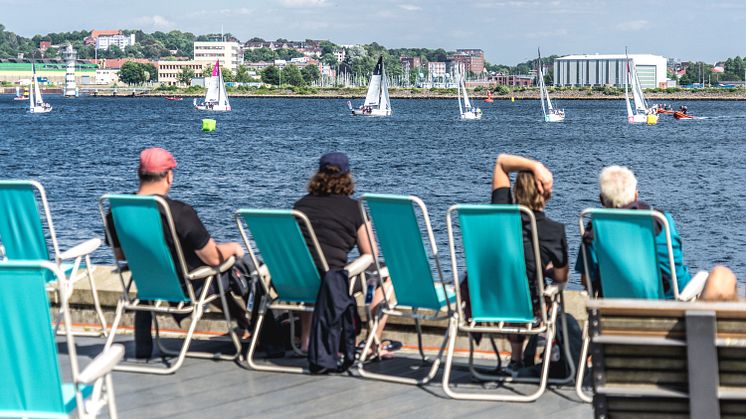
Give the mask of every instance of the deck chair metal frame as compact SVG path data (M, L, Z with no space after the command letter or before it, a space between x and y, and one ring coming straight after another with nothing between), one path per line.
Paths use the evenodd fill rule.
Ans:
M472 312L472 318L467 320L463 308L463 301L459 288L456 287L458 321L452 325L442 382L444 392L453 399L522 402L531 402L539 398L544 392L548 383L565 383L571 381L574 375L574 366L570 361L570 376L564 379L549 379L548 375L554 338L556 334L557 318L560 310L562 290L557 284L545 287L541 263L536 263L536 289L539 295L541 317L537 319L534 313L526 272L523 242L522 213L530 219L532 245L535 261L540 261L539 243L535 217L531 210L522 205L469 205L457 204L447 210L447 224L452 270L455 282L459 281L459 269L454 230L454 218L458 214L466 270L471 281L475 281L475 276L469 266L481 262L468 261L477 255L470 256L464 239L464 214L493 216L498 215L512 217L509 235L513 233L515 242L513 251L516 255L512 270L517 279L513 285L523 294L517 297L527 299L522 306L509 308L513 311L522 311L523 314L513 313L509 314L493 313L495 302L480 301L479 292L474 292L474 288L485 284L470 284L470 293ZM528 382L539 383L536 392L526 395L504 394L491 394L457 391L451 388L450 381L456 339L458 332L472 333L537 335L546 332L546 344L543 358L540 378L519 378L495 376L478 373L472 364L472 357L470 357L470 370L477 378L505 382ZM485 317L475 313L477 304L489 303L494 306L481 308ZM569 355L569 345L565 342L564 349L568 360L572 359ZM494 247L499 246L500 237L494 236ZM551 302L548 309L544 297L548 298Z
M15 190L14 202L10 202L4 198L0 199L0 210L8 214L0 214L3 218L0 222L0 233L7 231L6 237L2 237L2 257L6 260L50 260L49 242L51 242L51 253L54 263L58 265L63 273L60 278L48 275L47 291L55 292L58 304L61 300L61 294L65 292L68 300L74 291L74 283L87 276L95 311L100 325L100 330L93 332L75 331L74 334L80 336L107 336L107 323L101 307L93 275L94 268L89 255L101 246L101 240L97 238L87 240L63 252L60 251L45 190L41 183L31 180L0 180L0 198ZM63 308L61 304L56 323L57 333L66 333L59 330ZM27 234L22 237L13 237L18 230ZM47 225L48 235L44 234L43 223ZM36 212L32 215L30 210L32 206ZM84 273L79 272L84 265Z
M121 247L132 274L128 282L124 277L124 272L119 272L123 287L123 294L118 302L115 317L105 347L111 347L124 311L147 311L153 314L157 344L163 355L175 356L177 360L167 367L149 367L137 365L121 365L114 368L119 371L159 374L163 375L174 373L183 363L186 357L235 361L241 356L241 345L232 326L223 283L215 278L232 267L236 259L231 257L217 267L204 266L188 271L183 252L178 238L170 209L166 201L161 196L149 195L104 194L99 200L99 209L109 243L113 243L111 231L118 223L112 202L116 201L142 207L137 219L139 223L151 222L155 236L149 237L151 249L141 248L140 243L126 243L125 234L117 229ZM222 353L189 351L189 347L198 322L202 319L207 304L220 299L227 331L236 353L228 355ZM162 344L156 318L158 314L178 314L191 315L190 326L178 352L167 348ZM128 256L128 248L133 255L154 250L159 253L142 265ZM174 244L177 260L174 261L165 240L163 217L166 221L167 232ZM192 284L193 280L204 280L202 291L197 295ZM107 224L106 202L112 210L113 227ZM130 296L131 284L139 285L137 296ZM208 295L213 281L217 284L218 294ZM154 286L142 286L150 281L154 281ZM136 232L130 235L137 237L143 234ZM157 272L155 279L151 272ZM157 211L157 217L152 216Z
M580 213L579 220L579 226L581 238L585 235L587 217L593 218L594 214L605 216L614 215L639 219L649 219L651 223L650 227L651 235L650 240L655 244L654 221L660 222L665 233L668 256L668 262L670 266L671 278L674 299L679 300L679 292L671 237L670 226L666 217L656 210L640 210L597 208L587 208ZM586 321L583 328L583 342L576 380L576 392L579 398L585 402L592 403L592 398L583 389L583 380L587 366L587 360L590 341L589 330L589 322ZM583 257L583 267L586 274L586 287L591 299L608 298L642 298L632 293L610 297L598 297L593 289L588 262L588 253L585 244L581 241L581 249ZM653 270L657 274L658 286L662 288L662 280L657 263ZM594 245L597 240L597 233L594 233Z
M252 261L257 268L259 282L264 291L264 296L260 302L257 318L245 358L250 368L261 371L293 373L310 373L309 369L304 367L282 366L256 362L255 353L262 325L268 309L291 312L312 313L320 284L322 278L310 252L314 252L321 264L324 272L328 271L329 267L309 218L299 210L257 209L238 209L233 215L245 246ZM356 280L362 280L362 274L372 261L371 255L362 255L345 267L349 274L351 295ZM253 228L248 218L261 219L273 219L286 223L284 227L292 230L293 237L282 236L275 227L258 235L253 234L261 227L255 224ZM291 344L295 353L303 355L294 342L294 321L290 321ZM305 228L311 241L311 249L307 244L299 223ZM260 264L259 254L264 258L264 264ZM266 237L278 233L273 237Z
M0 417L47 417L65 418L76 409L79 418L93 418L106 406L110 418L117 419L116 404L111 372L114 367L123 357L124 349L122 345L115 345L106 349L89 363L82 372L79 368L75 342L70 326L71 318L69 309L61 311L65 327L64 331L72 376L72 383L62 383L56 343L53 330L46 287L49 275L56 277L58 281L65 281L65 275L57 265L48 261L0 261L0 288L5 289L0 296L2 302L4 322L0 322L0 344L4 349L0 362L3 372L0 378ZM60 293L60 305L68 306L67 293Z
M374 258L379 280L385 296L372 318L372 325L369 331L362 354L367 354L376 342L376 335L382 316L387 315L412 319L415 324L418 340L418 347L423 366L430 362L430 367L425 375L419 378L402 377L383 373L374 373L365 369L366 360L362 355L358 361L358 372L362 377L413 385L425 385L435 377L442 361L450 327L446 330L436 358L431 361L425 356L422 343L421 320L438 321L447 320L450 325L455 323L453 302L454 294L446 287L452 283L445 281L438 254L438 250L427 208L423 201L415 196L388 195L382 194L364 194L360 200L360 207L366 227L370 226L376 233L382 257L387 264L385 268L382 264L380 258ZM383 282L388 275L397 298L393 297ZM375 247L373 230L368 229L368 236L371 248ZM386 209L382 206L389 206L389 210L403 210L394 215L385 215ZM404 249L401 245L407 240L416 247ZM424 234L415 209L419 210L421 220L425 230ZM382 212L379 216L375 215L379 208ZM427 236L427 244L423 240L423 235ZM437 276L437 282L433 276L433 271ZM405 238L404 234L409 234L409 239ZM406 250L407 256L401 256ZM389 219L396 217L394 222ZM417 260L412 262L414 256Z

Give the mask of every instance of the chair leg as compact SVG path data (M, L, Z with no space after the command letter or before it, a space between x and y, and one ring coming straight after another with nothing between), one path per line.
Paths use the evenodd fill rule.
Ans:
M428 358L425 356L423 348L422 330L421 325L419 318L415 318L415 325L417 333L418 343L418 348L421 359L423 363L428 361Z
M108 335L105 345L105 350L109 349L113 343L116 333L119 324L124 311L124 300L120 299L117 304L116 312L115 317Z
M587 366L587 357L590 341L590 337L588 332L589 322L591 320L586 320L583 330L583 343L578 366L576 381L576 393L581 400L587 403L592 403L592 398L583 389L583 380Z
M106 395L108 407L109 419L116 419L118 418L115 395L111 373L107 373L105 377L106 387Z
M105 337L107 336L107 323L102 309L100 303L95 283L91 266L90 255L86 255L86 269L91 291L95 309L101 325L101 335Z
M251 369L262 371L296 373L308 373L307 368L297 367L291 367L256 363L254 357L256 347L265 315L268 308L268 304L266 296L263 296L261 301L257 319L252 334L247 354L245 357L248 364Z

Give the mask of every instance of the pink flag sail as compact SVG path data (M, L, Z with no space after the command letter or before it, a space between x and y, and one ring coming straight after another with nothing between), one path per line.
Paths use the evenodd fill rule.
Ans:
M219 72L219 60L217 60L213 69L212 75L213 77L218 76Z

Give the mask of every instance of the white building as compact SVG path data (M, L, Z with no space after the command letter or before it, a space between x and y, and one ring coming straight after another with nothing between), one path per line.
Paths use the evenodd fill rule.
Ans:
M554 86L602 86L609 85L623 88L625 82L626 62L625 55L621 54L586 54L582 55L570 55L556 59L554 63ZM661 56L646 54L630 54L629 57L636 67L642 88L665 88L667 76L666 58Z
M123 50L128 46L131 46L135 44L135 34L128 35L117 34L119 35L101 35L96 38L96 49L108 50L112 46L116 46Z
M237 42L228 42L198 41L194 43L194 61L201 61L214 62L219 59L221 66L235 72L239 65L243 65L244 59L243 50L241 44Z
M119 69L97 69L94 83L100 85L112 85L119 82Z
M160 60L157 62L158 74L158 81L163 84L168 85L181 85L179 77L185 67L194 71L195 76L199 77L202 73L206 66L211 66L211 63L207 61L198 61L194 60L186 61L178 61Z
M441 77L445 76L446 72L446 62L428 62L428 74L432 77Z

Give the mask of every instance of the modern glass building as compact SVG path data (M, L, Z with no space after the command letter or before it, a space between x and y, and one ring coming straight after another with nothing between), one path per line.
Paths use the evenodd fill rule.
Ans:
M621 54L606 55L596 54L588 54L584 55L573 55L557 58L554 63L554 77L553 82L555 86L603 86L607 85L619 87L623 87L626 68L625 55ZM642 88L666 88L666 57L648 54L632 54L628 56L636 67Z

